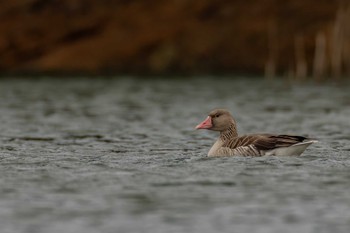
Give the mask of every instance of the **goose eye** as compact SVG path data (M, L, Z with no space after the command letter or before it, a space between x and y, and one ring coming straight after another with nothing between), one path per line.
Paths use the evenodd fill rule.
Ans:
M217 114L215 116L216 118L220 116L221 115Z

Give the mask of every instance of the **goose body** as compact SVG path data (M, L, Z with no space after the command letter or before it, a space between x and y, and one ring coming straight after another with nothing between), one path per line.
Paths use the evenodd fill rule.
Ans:
M307 147L316 141L302 136L286 135L262 134L255 134L240 136L238 136L235 119L231 115L226 109L214 109L203 122L196 126L196 129L206 129L220 132L220 136L209 151L208 156L262 156L266 155L275 156L297 156L303 153Z

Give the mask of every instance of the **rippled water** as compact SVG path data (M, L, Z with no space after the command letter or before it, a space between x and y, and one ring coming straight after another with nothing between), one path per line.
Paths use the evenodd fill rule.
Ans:
M0 79L0 144L0 223L1 233L16 233L20 232L37 233L82 233L103 232L134 233L199 232L203 233L228 232L270 233L275 232L306 232L325 233L350 232L350 84L345 82L341 85L289 84L285 82L265 82L259 79L249 78L222 79L215 77L167 80L146 78L130 78L14 79ZM231 110L237 120L240 133L268 132L300 134L318 138L320 142L311 146L301 157L286 158L276 157L249 158L243 157L207 158L206 154L217 136L214 132L193 130L194 126L204 119L209 110L216 107L225 107Z

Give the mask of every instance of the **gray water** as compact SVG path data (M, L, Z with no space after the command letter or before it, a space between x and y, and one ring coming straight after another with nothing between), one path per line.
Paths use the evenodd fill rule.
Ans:
M289 84L283 81L273 83L253 78L229 78L222 79L215 77L167 80L163 79L115 78L70 78L19 79L7 78L0 80L0 161L0 233L7 233L91 233L95 232L112 233L181 233L246 232L253 233L306 232L325 233L350 232L350 83L336 84ZM216 107L225 107L231 110L237 121L240 134L262 132L299 134L317 138L320 142L309 147L301 157L245 157L207 158L206 154L217 136L216 132L194 131L194 126L204 119L209 111Z

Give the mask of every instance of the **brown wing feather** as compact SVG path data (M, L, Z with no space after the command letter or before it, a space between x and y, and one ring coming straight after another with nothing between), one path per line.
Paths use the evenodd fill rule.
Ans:
M246 135L244 136L236 137L229 139L231 140L226 140L226 141L223 146L223 147L227 147L231 149L234 149L241 146L248 146L253 144L260 138L264 136L260 135Z
M269 135L271 136L262 137L257 140L253 143L259 150L268 150L277 148L282 147L287 147L295 144L301 142L303 142L306 138L301 136L283 135Z
M256 134L258 135L247 135L239 137L231 138L233 139L226 141L223 146L223 147L227 147L233 149L242 146L246 146L253 145L259 150L269 150L274 149L280 147L286 147L303 141L307 138L301 136L283 135L260 134Z

